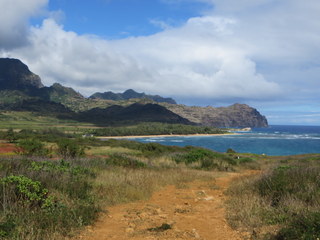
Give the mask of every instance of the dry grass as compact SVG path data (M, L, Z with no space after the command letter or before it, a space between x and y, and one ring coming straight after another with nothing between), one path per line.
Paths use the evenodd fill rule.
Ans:
M310 160L302 162L290 162L286 165L282 165L275 167L264 173L259 175L243 177L236 179L228 190L229 199L227 205L227 217L229 222L232 227L246 233L246 239L299 239L303 240L320 238L320 207L319 188L320 186L319 161Z
M148 169L129 169L118 167L120 168L115 168L101 172L97 177L94 182L95 195L100 199L102 204L106 206L129 202L149 198L153 192L166 185L175 185L178 187L182 187L184 183L198 179L214 179L214 173L193 170L173 169L162 170Z
M139 151L126 148L120 147L119 147L102 146L98 147L90 147L90 148L86 150L86 154L89 155L99 156L104 155L108 155L117 153L118 154L132 154L134 155L139 153Z

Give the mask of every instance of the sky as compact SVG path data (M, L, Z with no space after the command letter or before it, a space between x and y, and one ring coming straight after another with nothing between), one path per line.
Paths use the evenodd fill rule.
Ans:
M270 124L311 125L320 125L320 0L127 0L0 0L0 7L3 11L0 16L0 57L18 58L28 65L31 71L39 75L45 85L49 86L56 82L75 89L85 96L89 96L94 93L107 91L122 92L131 88L135 91L172 97L180 104L206 106L226 106L236 103L244 103L254 107L268 119Z

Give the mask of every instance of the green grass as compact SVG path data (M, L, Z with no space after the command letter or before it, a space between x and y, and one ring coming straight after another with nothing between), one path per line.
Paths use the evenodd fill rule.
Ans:
M7 111L0 111L0 131L3 131L12 128L17 130L26 129L38 130L47 129L49 125L52 128L57 128L62 131L73 132L79 132L84 133L89 128L97 128L94 124L87 123L83 123L71 120L65 120L59 119L52 117L42 116L36 113L29 112Z
M93 146L86 150L86 153L89 155L99 156L104 155L108 155L117 153L124 154L128 154L135 155L140 153L140 151L136 150L134 150L122 147L118 147L102 146L96 147L98 146Z

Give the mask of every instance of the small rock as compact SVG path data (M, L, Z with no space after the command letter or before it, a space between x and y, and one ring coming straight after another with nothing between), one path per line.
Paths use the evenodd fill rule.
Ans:
M196 229L192 229L192 232L193 234L196 239L200 239L200 235L197 233Z
M128 228L126 228L125 232L128 233L133 233L134 231L134 229L130 227Z

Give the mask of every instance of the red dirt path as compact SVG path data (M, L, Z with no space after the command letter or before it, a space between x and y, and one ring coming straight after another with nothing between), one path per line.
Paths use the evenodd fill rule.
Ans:
M103 215L100 219L93 227L89 227L76 239L87 240L141 240L145 239L152 240L192 240L196 239L203 240L241 240L241 234L230 228L226 221L226 211L224 206L226 198L224 192L228 187L233 178L247 173L228 173L227 175L207 182L199 181L190 182L186 188L180 189L173 186L168 186L158 192L154 193L150 200L120 205L108 208L108 214ZM161 226L170 226L170 229L161 229Z

